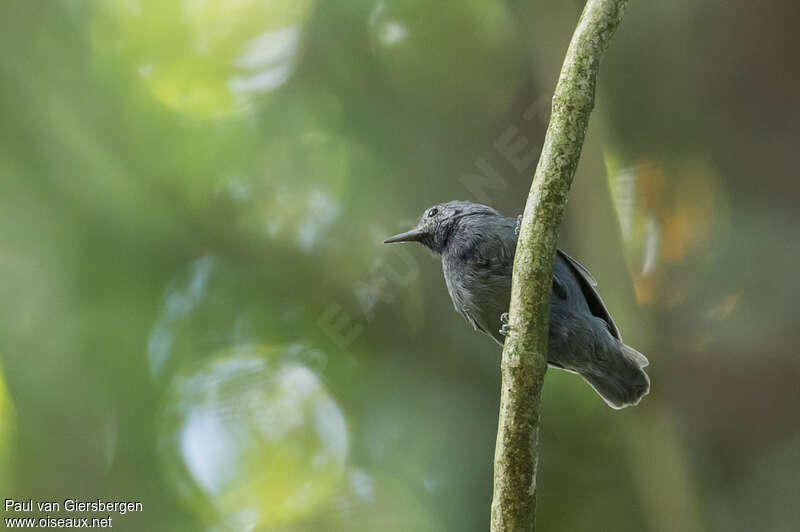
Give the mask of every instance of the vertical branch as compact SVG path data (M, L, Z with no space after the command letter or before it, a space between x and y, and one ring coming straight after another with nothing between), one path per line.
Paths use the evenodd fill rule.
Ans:
M498 432L494 462L494 492L491 510L491 532L532 531L535 526L535 504L538 432L541 392L546 366L553 265L556 253L559 230L570 187L577 167L589 119L594 103L595 86L601 58L624 13L628 0L588 0L569 46L554 94L551 118L524 212L514 264L510 309L510 332L506 339L502 355L502 385Z

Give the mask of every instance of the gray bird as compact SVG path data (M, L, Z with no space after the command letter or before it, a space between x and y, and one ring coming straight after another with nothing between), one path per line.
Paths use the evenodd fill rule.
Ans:
M510 299L512 270L518 235L518 219L503 216L491 207L464 201L453 201L428 208L414 229L386 239L384 243L405 242L419 242L441 255L445 281L455 309L476 329L488 334L502 346L507 330L507 311ZM618 329L596 289L597 282L586 268L559 249L555 260L550 319L548 365L581 375L611 407L617 409L636 404L649 392L649 379L643 368L648 365L647 357L623 343Z

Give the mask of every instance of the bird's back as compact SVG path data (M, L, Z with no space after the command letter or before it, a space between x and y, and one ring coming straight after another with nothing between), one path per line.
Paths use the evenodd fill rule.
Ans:
M508 311L514 256L517 242L516 219L494 215L465 217L451 237L451 241L442 256L444 276L454 306L473 327L490 335L501 345L505 340L500 331L500 315ZM552 295L553 310L558 314L591 315L592 313L579 278L568 256L559 251L554 264L554 284L559 287Z

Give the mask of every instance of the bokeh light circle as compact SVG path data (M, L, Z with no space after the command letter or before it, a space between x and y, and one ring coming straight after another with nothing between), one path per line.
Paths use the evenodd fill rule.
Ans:
M153 0L129 0L121 2L97 0L93 22L93 42L97 55L136 74L158 101L175 110L197 117L217 117L246 109L251 97L274 90L287 81L293 72L300 46L302 28L311 11L313 0L239 0L220 2L204 0L184 0L180 2L164 2Z
M280 350L254 346L243 346L226 351L208 361L195 371L177 376L172 384L162 418L160 434L160 450L167 475L187 504L212 525L240 531L288 524L311 515L332 496L345 470L349 443L348 432L344 416L316 373L304 365L280 356Z

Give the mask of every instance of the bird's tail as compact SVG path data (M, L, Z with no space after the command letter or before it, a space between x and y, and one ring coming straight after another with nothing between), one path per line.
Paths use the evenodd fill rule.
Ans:
M646 357L634 349L618 341L616 353L610 357L602 371L580 372L582 376L612 408L619 409L632 405L636 405L649 391L650 383L649 378L644 369L649 363Z

